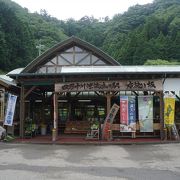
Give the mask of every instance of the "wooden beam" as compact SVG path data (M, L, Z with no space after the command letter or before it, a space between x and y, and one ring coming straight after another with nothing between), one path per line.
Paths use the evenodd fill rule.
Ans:
M137 96L139 96L139 94L135 91L131 91Z
M180 98L177 94L176 95L174 91L171 91L172 94L176 96L176 97L180 102Z
M96 95L101 96L97 91L94 91Z
M113 92L113 96L116 96L119 92L118 90L117 92Z
M81 92L77 92L79 93L75 93L77 94L73 97L77 97Z
M35 86L32 87L25 93L24 98L25 98L37 87Z

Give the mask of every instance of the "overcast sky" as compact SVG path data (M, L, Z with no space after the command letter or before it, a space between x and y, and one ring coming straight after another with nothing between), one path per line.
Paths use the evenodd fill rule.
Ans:
M96 18L104 17L108 16L112 19L113 15L127 11L128 7L138 4L145 4L150 3L154 0L13 0L23 7L29 8L30 12L36 12L34 11L40 12L40 9L46 9L48 13L48 14L61 20L66 20L70 18L74 18L74 19L78 20L84 16L86 15L90 16L94 16Z

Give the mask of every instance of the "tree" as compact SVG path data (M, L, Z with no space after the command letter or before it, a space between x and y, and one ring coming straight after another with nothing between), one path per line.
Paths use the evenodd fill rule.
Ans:
M158 59L154 60L147 60L144 65L179 65L180 63L178 62L170 62L167 60Z

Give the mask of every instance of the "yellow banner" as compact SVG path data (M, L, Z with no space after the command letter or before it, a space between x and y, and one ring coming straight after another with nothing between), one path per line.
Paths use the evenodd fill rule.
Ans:
M169 97L165 98L164 99L164 117L165 125L173 125L174 123L175 105L175 98Z

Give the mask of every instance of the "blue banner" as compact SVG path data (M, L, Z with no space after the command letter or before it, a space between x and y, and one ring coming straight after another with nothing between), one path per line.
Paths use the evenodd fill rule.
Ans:
M128 110L129 114L128 112L129 120L129 124L137 122L136 121L136 109L135 104L136 100L135 102L135 97L133 96L129 96L128 99Z
M136 130L136 105L135 96L121 96L120 99L120 131L123 132L135 132Z
M15 109L16 104L17 96L13 95L9 93L8 96L8 100L7 105L5 118L4 125L11 126L12 126L13 122L14 115Z

